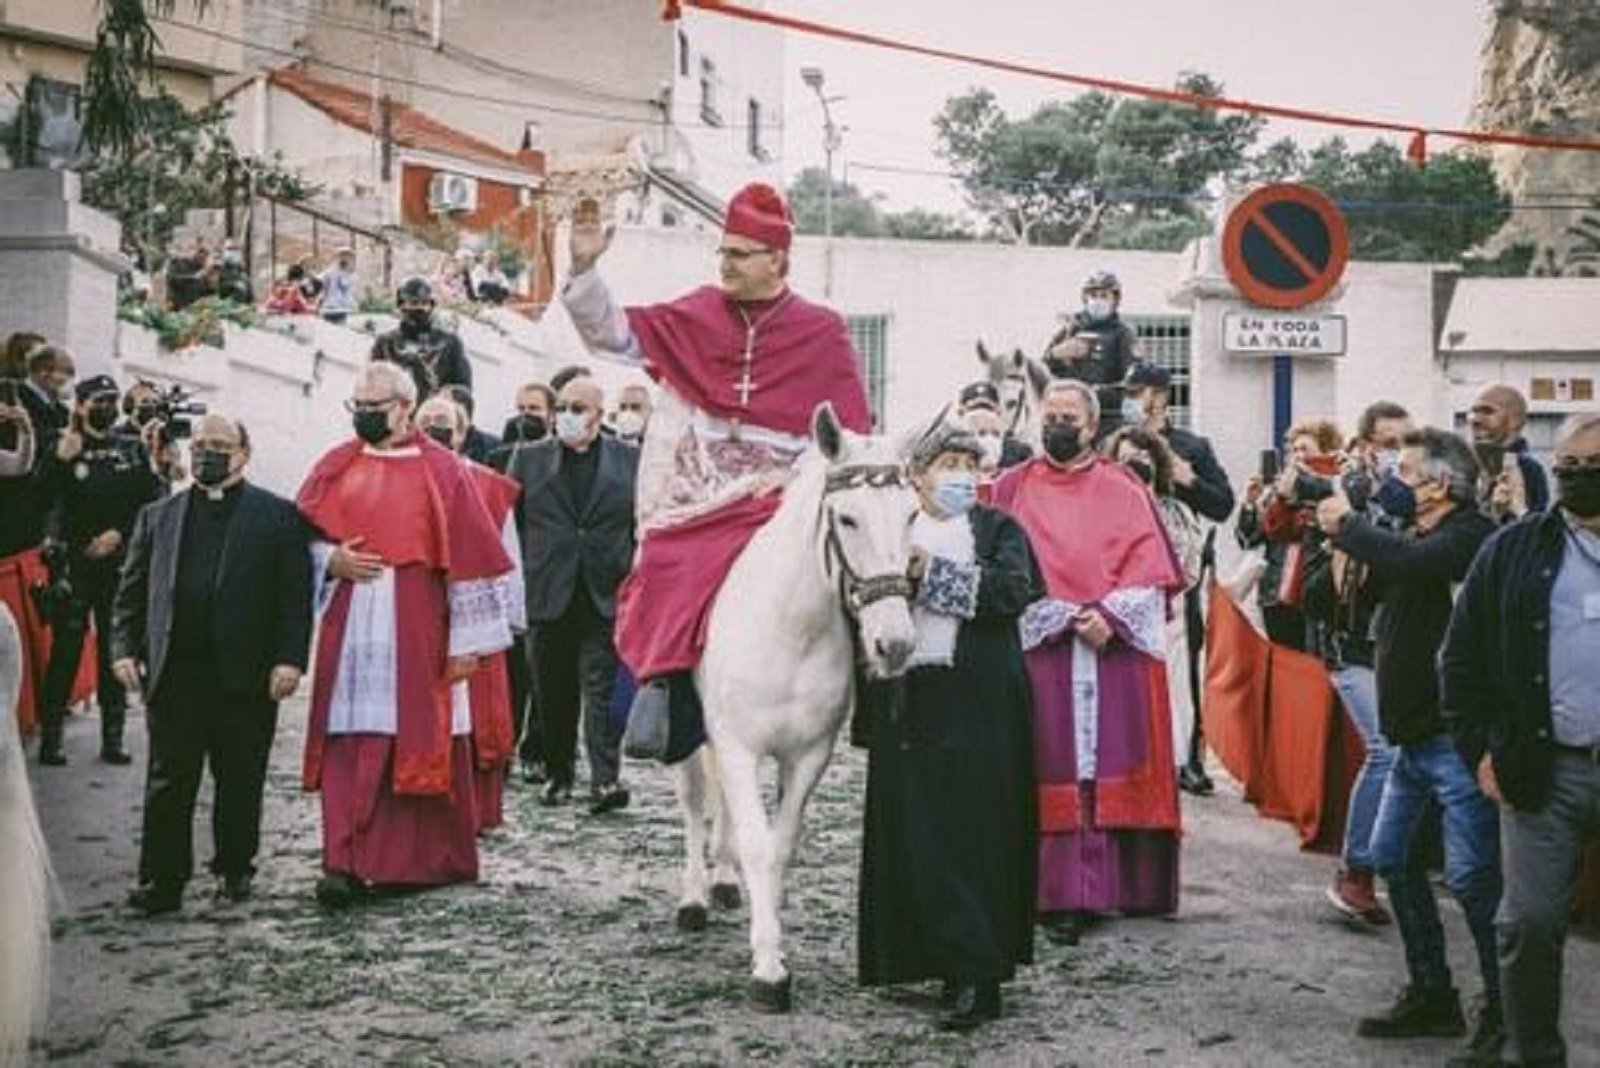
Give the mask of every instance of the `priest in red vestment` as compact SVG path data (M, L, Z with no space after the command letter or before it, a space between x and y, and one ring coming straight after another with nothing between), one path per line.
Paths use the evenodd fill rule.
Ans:
M1043 400L1043 455L1004 473L995 487L995 503L1016 518L1028 534L1045 580L1046 595L1022 617L1023 642L1033 692L1040 831L1038 906L1052 939L1071 944L1103 913L1166 914L1177 908L1179 815L1165 666L1168 599L1185 584L1154 500L1136 476L1092 450L1100 418L1095 390L1081 383L1065 379L1052 383Z
M299 492L298 506L323 539L317 547L319 634L302 785L322 794L324 877L317 886L318 900L330 907L345 907L371 886L432 886L477 879L477 819L466 681L483 658L510 646L510 628L495 581L513 568L495 524L459 458L410 426L417 395L412 378L390 363L372 363L360 369L350 403L356 439L334 447L318 461Z
M498 579L495 586L514 637L527 628L526 599L520 545L513 512L522 491L518 482L467 458L464 453L471 421L463 405L443 395L434 395L417 408L416 424L423 433L457 454L496 527L513 568ZM480 834L498 827L503 823L503 791L505 776L515 749L509 667L510 650L484 656L468 681L468 704L470 716L478 829Z
M697 701L686 674L699 661L708 613L728 571L753 534L777 510L777 494L809 440L810 419L819 404L830 401L842 424L857 433L871 430L870 408L846 324L836 312L799 297L787 284L793 225L786 204L773 188L756 183L741 190L728 205L719 249L720 285L706 285L667 303L618 309L594 266L612 239L593 217L575 220L571 242L572 273L561 298L590 351L639 366L659 382L660 396L644 437L638 476L639 550L634 569L619 592L616 643L619 654L641 685L639 700L665 700L669 691L674 725L665 758L670 762L689 756L704 739Z

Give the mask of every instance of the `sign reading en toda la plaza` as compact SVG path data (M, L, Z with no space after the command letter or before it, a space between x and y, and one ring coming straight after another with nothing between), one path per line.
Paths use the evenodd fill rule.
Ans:
M1346 321L1343 315L1288 315L1260 312L1226 313L1223 318L1223 349L1233 353L1272 355L1337 356L1346 352Z

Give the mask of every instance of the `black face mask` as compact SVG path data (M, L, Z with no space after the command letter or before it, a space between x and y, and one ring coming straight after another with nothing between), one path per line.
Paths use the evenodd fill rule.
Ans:
M1059 463L1069 462L1082 454L1084 448L1081 428L1067 423L1050 423L1043 430L1043 446L1049 457Z
M1125 466L1137 476L1145 485L1153 485L1155 474L1152 464L1140 459L1131 459L1125 462Z
M408 311L401 315L401 332L411 336L416 336L426 333L431 325L431 311L425 309Z
M1577 470L1565 470L1559 466L1553 469L1558 486L1557 499L1559 504L1576 518L1591 519L1600 516L1600 468L1591 467Z
M203 488L215 487L227 479L231 473L231 457L229 453L215 450L197 450L193 456L193 472L195 482Z
M528 441L539 441L547 437L549 433L549 423L544 417L535 415L522 415L517 422L521 440Z
M453 431L450 427L436 426L425 427L426 435L444 447L453 451Z
M99 433L105 433L114 425L117 417L117 410L113 407L95 405L89 408L86 417L86 422L89 428Z
M375 445L384 441L390 436L387 410L362 410L353 413L352 423L356 436L369 445Z

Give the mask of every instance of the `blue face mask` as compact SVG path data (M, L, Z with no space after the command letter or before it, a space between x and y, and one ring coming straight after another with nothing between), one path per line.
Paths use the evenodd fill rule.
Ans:
M556 432L561 441L568 444L574 444L584 439L588 428L587 419L583 413L568 411L559 412L556 419Z
M949 516L963 515L973 507L977 498L976 476L969 472L951 472L939 476L934 482L932 496L942 511Z
M1122 401L1120 410L1122 422L1126 425L1136 425L1144 423L1146 416L1145 408L1139 400L1125 397Z
M1413 488L1397 476L1391 475L1380 483L1375 498L1376 502L1386 515L1404 524L1409 524L1415 520L1418 502Z

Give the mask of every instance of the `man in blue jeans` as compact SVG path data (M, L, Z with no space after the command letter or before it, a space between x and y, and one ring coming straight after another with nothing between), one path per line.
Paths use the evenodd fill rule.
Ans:
M1374 629L1380 730L1398 750L1382 798L1370 846L1374 865L1387 882L1390 902L1402 936L1410 981L1388 1011L1360 1020L1358 1034L1374 1038L1462 1035L1467 1029L1446 958L1444 935L1432 889L1413 848L1419 825L1432 802L1443 815L1448 885L1464 911L1475 944L1485 995L1465 1057L1468 1065L1484 1055L1498 1056L1502 1036L1494 919L1501 892L1497 813L1453 744L1441 711L1435 661L1451 616L1451 584L1464 578L1478 549L1495 525L1475 509L1478 467L1467 442L1445 431L1427 427L1405 436L1397 472L1379 488L1385 511L1405 529L1389 530L1354 512L1341 489L1318 506L1318 523L1337 549L1368 568L1379 603Z

